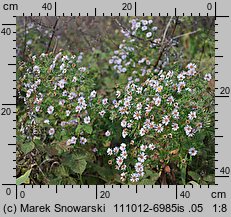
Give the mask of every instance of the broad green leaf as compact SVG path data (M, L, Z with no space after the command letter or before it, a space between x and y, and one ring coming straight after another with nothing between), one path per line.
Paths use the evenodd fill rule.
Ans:
M75 131L77 136L78 135L79 135L81 131L83 131L87 133L87 134L91 134L93 130L92 126L90 125L86 125L88 124L84 125L78 125L78 126Z
M152 172L151 174L149 173L150 178L146 178L141 180L139 183L139 184L144 185L154 185L155 183L159 178L159 174L158 173L154 173Z
M93 129L91 125L83 125L82 129L87 133L90 134L92 133Z
M76 135L78 136L80 133L82 129L82 125L78 125L75 131Z
M65 156L63 164L67 167L72 171L75 173L82 175L82 174L86 168L87 163L86 160L86 156L82 155L74 154L70 155L67 155Z
M214 183L215 181L215 176L213 175L208 175L204 177L203 180L210 183Z
M29 153L30 152L34 149L35 146L33 142L28 142L30 143L25 143L21 145L21 149L24 153L25 154Z
M81 174L85 171L87 164L87 163L85 159L80 159L82 160L76 160L74 163L71 167L72 171L73 171L78 174L83 175Z
M55 174L59 177L68 177L69 175L67 169L63 166L59 166L59 167L55 169Z
M25 183L29 181L29 177L31 172L31 169L29 170L23 175L16 179L16 185L21 185L19 184Z
M200 175L193 171L190 171L189 170L188 175L192 177L193 180L198 181L199 181L200 177L201 179Z

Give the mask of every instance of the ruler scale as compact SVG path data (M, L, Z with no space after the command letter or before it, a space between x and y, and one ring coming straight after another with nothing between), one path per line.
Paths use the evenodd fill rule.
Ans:
M196 0L187 2L182 0L169 1L165 0L159 2L151 0L139 1L112 1L102 0L68 1L64 3L60 0L52 1L39 1L33 2L28 0L12 1L2 1L0 6L1 14L1 28L5 28L10 34L0 36L2 76L0 82L0 99L1 111L10 111L10 115L0 115L1 137L2 149L0 154L1 166L1 216L30 216L35 213L39 216L61 216L65 215L96 216L151 216L155 215L162 216L231 216L231 206L230 169L231 167L229 137L230 128L229 123L231 118L229 113L231 108L230 94L221 94L221 87L231 87L231 76L229 72L230 44L231 27L230 18L231 1L227 0L219 1L204 1ZM16 158L16 65L16 16L135 16L213 16L215 20L215 84L215 173L215 185L141 185L40 185L22 185L18 186L15 184ZM43 3L50 4L50 9L46 10L42 8ZM226 168L225 174L220 172L221 168Z

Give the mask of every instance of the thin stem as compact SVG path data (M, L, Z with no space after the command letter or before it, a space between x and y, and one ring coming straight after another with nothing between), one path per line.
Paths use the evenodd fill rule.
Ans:
M59 18L58 16L53 27L52 35L49 41L46 51L46 53L48 53L50 49L52 41L54 37L56 30L57 25L59 20Z

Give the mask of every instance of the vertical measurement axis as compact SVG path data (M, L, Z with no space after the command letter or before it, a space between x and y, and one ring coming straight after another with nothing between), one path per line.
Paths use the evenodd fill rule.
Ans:
M215 14L214 27L215 35L214 33L214 38L215 48L217 47L216 44L217 44L216 41L216 1L215 3ZM215 151L214 156L214 160L215 168L219 167L218 166L216 161L216 157L217 153L216 155L217 150L217 146L215 145L216 141L215 142L216 138L215 136L214 140L214 142L215 148L214 146ZM217 105L216 101L216 97L215 98L214 101L215 112L214 117L215 115L215 120L216 120L216 112L218 103ZM217 69L216 64L216 48L215 50L215 59L214 57L215 67L214 65L215 69L215 72L217 72L216 67ZM216 79L217 81L216 77L216 73L214 74L215 78L215 89L214 91L216 92L216 86L217 86L216 83L217 85ZM215 121L214 126L215 127L214 130L215 135L216 135L216 123L217 125L216 121ZM215 174L216 177L216 168L214 172ZM216 179L215 177L215 184L217 184ZM215 96L217 95L216 94L215 92Z
M216 21L217 11L217 6L215 1L215 19ZM216 25L216 24L215 23L215 25Z
M178 185L176 185L176 199L178 199Z
M96 201L98 198L98 188L96 183Z
M135 17L137 13L137 3L135 1Z
M55 16L57 16L57 3L55 1Z
M15 90L15 93L13 94L13 98L15 98L15 112L13 112L13 122L14 124L13 129L14 133L13 133L15 140L15 145L16 143L16 111L17 95L17 85L16 81L17 75L16 77L17 65L17 51L15 48L15 52L14 57L13 55L15 69L13 73L15 77L14 76L13 82L14 86L13 90ZM17 48L17 44L16 40L17 36L16 30L17 32L17 17L15 16L12 17L15 19L15 32L13 42L13 47ZM16 163L15 164L13 167L13 170L15 174L14 174L13 178L17 179L16 178L16 169L17 165L16 152L16 144L15 146L15 151L13 151L13 152L15 159L16 160L12 160ZM16 200L17 198L17 185L16 187Z

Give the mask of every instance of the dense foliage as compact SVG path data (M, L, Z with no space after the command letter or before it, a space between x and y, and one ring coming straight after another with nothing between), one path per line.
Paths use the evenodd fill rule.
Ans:
M67 49L56 52L58 44L54 43L55 31L45 31L34 22L23 22L29 30L18 37L17 103L17 171L18 183L49 184L194 184L214 184L214 167L213 163L214 153L214 59L214 45L207 37L213 38L209 28L210 20L205 21L209 23L204 30L200 27L196 30L188 32L187 24L195 21L185 18L172 18L160 20L154 18L114 19L105 18L101 20L103 24L108 23L111 32L103 39L108 46L103 46L96 43L97 48L93 48L91 52ZM33 41L45 42L45 46L33 46ZM63 39L61 43L65 42L66 34L62 36L59 28L59 39ZM113 30L112 25L117 25L117 30ZM41 41L39 34L45 35ZM197 54L196 49L204 49ZM54 46L53 52L48 51ZM88 45L88 38L84 36Z

